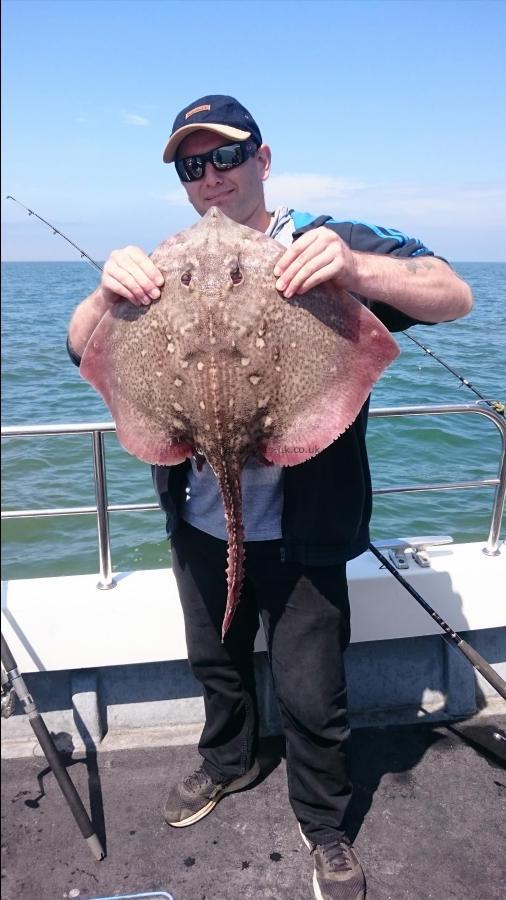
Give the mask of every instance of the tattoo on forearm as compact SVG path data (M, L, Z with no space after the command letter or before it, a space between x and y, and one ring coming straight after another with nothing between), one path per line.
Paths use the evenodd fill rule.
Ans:
M402 260L403 265L410 271L414 273L420 269L430 269L434 268L434 264L427 260L418 260L410 259L408 260Z

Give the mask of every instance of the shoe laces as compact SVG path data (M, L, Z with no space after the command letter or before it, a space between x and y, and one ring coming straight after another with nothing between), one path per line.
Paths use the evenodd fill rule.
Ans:
M352 868L349 851L349 843L342 838L333 842L321 845L315 845L311 851L312 855L318 848L331 867L345 871L350 871Z
M190 775L183 781L186 789L191 792L198 792L201 787L210 783L211 779L201 766L200 768Z

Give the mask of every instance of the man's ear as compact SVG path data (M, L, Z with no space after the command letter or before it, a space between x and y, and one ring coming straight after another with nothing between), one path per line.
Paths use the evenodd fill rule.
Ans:
M269 176L271 167L271 148L266 144L262 144L259 148L255 157L259 169L259 173L262 181L266 181Z

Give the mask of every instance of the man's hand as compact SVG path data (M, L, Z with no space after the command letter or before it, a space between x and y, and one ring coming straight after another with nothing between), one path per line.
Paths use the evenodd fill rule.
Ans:
M112 304L121 299L125 299L137 306L147 305L160 297L160 289L163 285L164 279L163 275L141 248L134 246L128 246L122 249L112 251L104 266L101 284L102 297L106 304Z
M353 253L345 242L334 232L328 228L318 227L305 233L293 243L276 264L274 274L278 279L275 286L287 299L296 294L301 294L326 281L332 280L336 286L345 289L351 287L355 273L355 258Z
M89 338L105 313L119 301L126 300L138 307L148 305L160 297L160 289L165 281L163 275L143 250L133 245L122 249L113 251L105 263L100 286L79 305L72 316L68 333L70 345L77 356L82 356Z

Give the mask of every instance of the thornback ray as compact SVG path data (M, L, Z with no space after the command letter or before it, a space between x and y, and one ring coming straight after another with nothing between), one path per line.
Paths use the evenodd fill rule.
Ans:
M227 601L221 636L224 640L238 604L244 575L244 533L241 502L241 471L248 457L255 455L266 463L287 466L301 464L324 450L353 423L375 382L400 351L384 325L358 300L326 283L288 301L276 288L273 268L286 248L261 232L236 224L213 206L197 224L163 242L150 257L166 278L159 300L142 309L122 300L104 315L88 341L81 363L81 374L100 392L116 423L118 438L126 450L145 462L162 466L177 465L198 451L214 470L223 500L228 540Z

